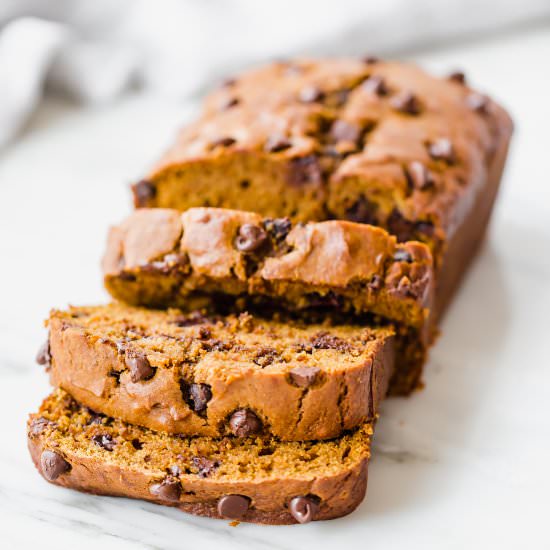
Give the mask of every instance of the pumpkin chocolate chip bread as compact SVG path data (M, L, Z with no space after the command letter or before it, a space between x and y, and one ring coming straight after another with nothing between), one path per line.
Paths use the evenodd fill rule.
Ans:
M105 306L71 308L67 311L52 311L49 322L49 367L52 384L63 388L82 404L102 413L153 429L183 435L223 436L228 435L240 437L266 433L282 440L310 440L332 438L377 417L379 403L386 394L393 367L393 332L386 328L368 328L350 325L334 327L259 319L248 314L207 317L197 312L185 314L179 310L155 311L115 303Z
M96 413L80 405L62 390L57 390L44 401L38 413L31 415L28 425L28 444L32 458L38 470L46 480L59 485L91 493L142 499L178 508L197 515L268 524L289 524L336 518L348 514L358 506L365 494L372 425L366 424L340 438L323 442L281 442L268 437L231 438L179 437L138 427Z
M397 243L395 238L380 228L344 221L315 222L292 224L289 219L264 218L255 213L213 208L193 208L183 213L167 209L139 209L119 226L111 229L103 265L106 287L115 298L131 304L156 307L203 307L213 300L219 302L221 297L246 298L247 306L265 311L268 307L281 306L289 310L306 312L311 318L317 310L349 314L371 314L396 323L398 335L398 366L392 386L392 393L408 394L418 383L427 347L432 337L432 326L429 314L433 295L433 274L431 254L426 246L417 242Z
M363 60L343 59L299 60L266 66L234 78L208 97L199 120L183 129L176 142L146 178L132 186L137 207L163 207L184 210L198 205L253 210L265 216L304 221L337 218L379 225L397 236L400 241L421 240L431 247L439 274L436 311L443 311L483 236L502 174L513 125L507 113L491 99L470 89L461 78L434 78L413 65L381 61L370 57Z

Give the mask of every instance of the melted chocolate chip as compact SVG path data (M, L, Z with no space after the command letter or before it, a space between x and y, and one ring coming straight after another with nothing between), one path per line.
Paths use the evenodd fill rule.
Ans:
M228 147L236 143L236 139L235 139L231 137L222 137L211 142L210 145L212 148L219 147Z
M292 226L291 222L289 218L268 218L264 220L263 225L265 229L274 240L278 243L282 242L286 237L290 231Z
M311 496L297 496L292 499L289 504L289 511L296 521L302 524L307 523L313 520L319 509L318 499Z
M229 426L232 433L238 437L245 437L259 433L262 429L262 423L255 413L248 409L239 409L232 414L229 420Z
M305 388L309 387L315 383L318 373L319 375L320 369L317 367L312 367L300 366L294 368L290 370L289 375L292 383L299 387Z
M202 456L192 457L192 462L195 467L198 471L198 476L201 478L207 478L220 466L220 462L217 460L212 460Z
M472 110L478 113L483 114L487 114L489 105L489 99L484 95L477 93L471 93L466 99L466 105Z
M235 246L239 251L247 253L257 251L267 241L267 233L262 227L252 224L245 224L239 227L238 235L235 240Z
M263 368L267 367L280 357L276 349L268 347L264 347L258 350L253 360L254 363Z
M414 231L414 223L404 218L402 214L395 208L391 213L386 222L387 227L389 232L397 237L398 242L404 242L410 239Z
M29 435L33 437L36 436L41 435L50 424L50 421L42 417L34 418L31 422L29 426Z
M151 485L150 489L150 493L154 496L162 500L171 502L175 502L179 501L181 495L182 489L181 484L179 480L172 477L166 477L162 482Z
M460 71L454 71L448 75L448 79L454 82L464 85L466 82L466 78L464 72Z
M97 445L102 448L110 452L112 452L116 446L116 442L110 434L97 434L92 437L92 441Z
M143 448L143 444L139 439L135 438L131 440L131 444L134 449L136 450L140 450Z
M40 460L42 473L47 480L52 481L56 480L59 477L70 470L70 465L58 452L46 450L42 452Z
M336 142L342 141L356 143L360 140L361 134L361 128L357 124L341 119L336 119L333 124L330 131L331 136Z
M403 262L412 263L413 259L410 253L403 249L398 249L394 252L393 256L393 260L399 262Z
M418 161L412 161L407 165L406 174L407 179L411 187L418 190L426 190L434 186L434 180L431 173L424 164Z
M132 187L134 195L135 203L137 207L145 207L149 205L152 200L156 197L156 186L151 182L147 180L141 180L134 184Z
M353 348L349 343L342 339L325 331L321 331L314 336L310 339L312 346L316 349L333 349L337 350L341 352L345 352L349 351Z
M49 339L43 343L38 352L36 356L36 362L40 365L45 366L47 369L51 367L51 361L52 357L51 355L50 348Z
M370 201L364 196L361 194L354 204L346 210L345 219L359 223L376 224L377 220L376 214L377 208L376 204Z
M155 373L155 369L151 365L145 353L137 350L127 350L126 352L125 363L129 370L130 371L131 381L135 383L152 378Z
M421 110L421 106L419 101L415 95L410 92L406 91L395 96L391 99L390 103L393 108L398 111L406 114L415 115L419 114Z
M319 87L313 86L308 86L300 90L299 97L300 101L304 103L310 103L317 102L323 99L324 95L323 91L318 88Z
M198 412L205 411L208 403L211 400L212 396L211 386L203 383L196 383L188 384L183 381L180 384L182 395L185 401L193 411Z
M310 155L303 157L295 158L290 161L290 168L288 176L288 181L291 186L301 187L301 186L312 183L319 184L323 182L322 171L318 159L315 155Z
M241 495L227 495L220 498L217 507L219 515L225 518L238 520L243 518L246 514L250 505L250 499Z
M361 86L364 90L370 93L380 96L384 96L389 93L389 89L384 79L380 76L374 75L376 76L372 76L363 82Z
M279 135L273 135L268 138L263 149L267 152L280 152L289 148L292 146L292 142L287 138L283 136Z
M445 138L440 138L429 144L428 151L431 157L436 160L441 160L445 162L450 164L454 163L455 159L455 155L454 148L452 144L449 139Z

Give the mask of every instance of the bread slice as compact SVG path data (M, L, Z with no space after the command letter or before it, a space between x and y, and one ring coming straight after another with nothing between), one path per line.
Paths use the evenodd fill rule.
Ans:
M377 317L394 323L403 343L393 388L396 393L408 393L417 385L426 349L433 337L430 311L434 288L432 260L428 247L418 242L397 244L396 239L380 228L343 221L314 222L294 225L287 219L267 219L255 213L213 208L193 208L181 214L174 210L160 209L139 209L119 226L111 229L103 265L106 287L115 298L134 305L194 308L214 302L243 301L247 307L262 311L282 307L288 310L306 312L311 317L316 311Z
M185 314L178 310L156 311L114 303L104 306L71 308L66 311L52 311L49 321L49 352L52 384L63 388L81 403L99 412L152 429L185 435L223 436L268 433L282 440L310 440L332 438L375 418L379 403L386 394L394 363L393 332L390 328L370 328L351 325L335 326L263 319L247 314L206 317L197 312Z
M183 129L172 146L148 175L133 186L135 206L187 209L198 205L252 210L271 217L289 217L296 221L343 219L382 226L403 241L422 240L432 249L437 270L444 269L437 293L439 311L448 302L483 235L499 185L513 126L508 113L492 100L469 87L461 74L445 78L430 75L414 65L370 58L362 59L299 59L271 64L240 74L209 95L198 119Z
M80 405L62 390L57 390L44 401L38 413L31 415L28 425L28 444L33 461L44 478L55 484L91 493L142 499L179 508L192 514L267 524L286 524L336 518L348 514L358 506L365 494L372 425L366 424L340 438L324 442L281 442L269 437L212 439L207 437L188 438L172 436L127 424L120 420L99 415Z

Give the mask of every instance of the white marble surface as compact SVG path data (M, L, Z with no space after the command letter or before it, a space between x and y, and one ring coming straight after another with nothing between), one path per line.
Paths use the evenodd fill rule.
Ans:
M502 100L515 116L517 131L504 184L487 243L447 317L426 372L426 389L410 398L386 401L378 426L367 499L353 515L337 521L276 528L241 524L234 529L222 521L203 519L142 502L87 496L49 485L35 472L25 448L25 420L48 390L46 377L33 360L46 332L40 326L50 307L105 301L98 265L108 223L119 220L130 207L126 184L142 173L193 107L133 97L107 109L82 111L71 105L48 104L40 111L22 137L0 158L0 309L0 421L0 548L7 548L141 548L254 549L321 548L549 548L548 511L550 448L550 361L547 354L550 329L550 191L548 131L550 124L550 27L415 56L420 61L440 73L463 66L473 81Z

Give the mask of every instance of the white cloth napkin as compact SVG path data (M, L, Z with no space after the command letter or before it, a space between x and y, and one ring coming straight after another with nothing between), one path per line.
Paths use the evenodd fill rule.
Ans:
M45 89L87 103L99 103L111 100L132 87L183 98L200 92L215 80L256 62L299 54L394 54L411 47L500 28L550 14L550 0L421 0L386 0L382 2L367 2L363 0L279 0L275 2L250 0L79 0L2 0L0 7L0 147L14 137L42 98Z

